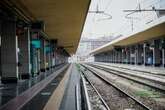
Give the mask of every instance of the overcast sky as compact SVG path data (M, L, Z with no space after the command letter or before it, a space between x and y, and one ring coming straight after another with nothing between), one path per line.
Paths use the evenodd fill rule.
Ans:
M105 11L105 13L110 14L112 17L112 19L106 19L110 16L106 16L101 14L92 13L88 13L84 29L82 35L82 37L100 37L105 35L110 35L119 31L119 30L124 24L127 20L125 19L125 15L128 13L123 12L123 10L130 9L135 9L137 5L138 0L92 0L91 2L90 9L88 10L92 11L96 11L97 3L100 11ZM106 20L101 20L105 18Z

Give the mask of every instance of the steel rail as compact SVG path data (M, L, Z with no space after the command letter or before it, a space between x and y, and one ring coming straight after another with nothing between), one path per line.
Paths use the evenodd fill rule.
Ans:
M75 89L76 102L76 110L80 110L80 108L79 103L80 105L79 100L79 96L78 92L79 94L79 89L77 88L79 88L78 84L76 84Z
M102 76L95 71L90 69L88 69L90 68L86 66L81 64L81 66L82 66L88 70L96 76L105 82L109 85L113 87L127 96L133 100L141 106L147 110L153 110L147 106L137 99L126 92L121 89L115 85L113 84Z
M82 84L82 85L84 89L85 96L87 107L88 110L92 110L91 107L89 99L89 96L87 92L87 88L85 82L85 80L81 74Z
M83 74L85 78L89 83L97 94L102 102L106 108L108 110L110 110L109 106L107 104L104 99L103 99L101 95L96 88L85 74L85 72L81 70L80 70Z
M152 85L152 84L148 82L149 83L142 81L142 79L144 80L148 80L154 83L157 81L153 80L141 77L136 76L132 76L128 74L123 74L123 72L118 71L111 69L98 66L92 64L92 66L90 63L90 66L100 69L107 72L118 76L129 80L133 81L137 83L142 84L144 85L152 88L158 90L162 92L165 92L165 88L162 88L158 86L154 85ZM141 79L141 81L137 79L133 78L130 77L134 77L139 78ZM117 74L116 72L120 73L122 74ZM160 84L159 82L158 84Z
M153 74L153 73L148 71L142 70L133 69L124 67L120 67L106 64L100 64L103 65L117 68L127 69L125 70L130 70L134 71L141 72L148 74ZM155 73L157 74L154 73L155 76L159 76L157 75L161 76L165 76L165 74L163 74L157 73L159 74ZM90 64L92 64L91 62Z

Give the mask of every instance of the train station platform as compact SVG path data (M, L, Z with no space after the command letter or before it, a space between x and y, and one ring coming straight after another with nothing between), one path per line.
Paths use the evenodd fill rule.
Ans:
M60 108L60 110L77 110L77 107L81 107L80 106L78 102L80 102L80 75L75 65L74 64L70 75L70 76L65 92Z
M20 81L16 84L5 84L1 85L0 93L0 97L1 101L0 110L76 110L81 107L80 103L81 103L80 81L80 75L78 70L75 64L71 64L70 67L67 63L66 65L61 65L55 68L53 72L46 72L38 76L24 81Z
M0 91L0 110L15 110L19 109L28 110L33 110L37 108L38 109L40 108L39 104L43 105L43 103L44 99L42 102L43 97L41 97L42 93L42 92L54 78L55 78L69 66L67 65L60 65L51 71L46 72L42 73L39 75L35 77L33 77L29 79L23 80L19 80L19 82L18 83L10 84L1 84ZM38 100L42 101L40 102L33 101L34 97L35 97L40 94L40 98L39 96ZM30 105L28 104L32 102L36 102L32 104L34 105L32 106L28 106L28 108L27 109L26 105ZM46 93L44 92L43 92L44 95Z
M108 66L120 68L125 69L136 71L141 72L149 73L161 75L165 75L165 68L163 67L159 67L149 66L139 65L125 64L111 63L97 62L94 63L96 64L103 65L107 65Z

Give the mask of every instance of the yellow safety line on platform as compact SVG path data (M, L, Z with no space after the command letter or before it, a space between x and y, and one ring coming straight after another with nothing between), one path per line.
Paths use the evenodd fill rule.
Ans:
M72 68L72 64L68 69L66 73L58 86L55 90L45 106L43 110L58 110L59 108L64 95L65 89L67 85L69 78Z

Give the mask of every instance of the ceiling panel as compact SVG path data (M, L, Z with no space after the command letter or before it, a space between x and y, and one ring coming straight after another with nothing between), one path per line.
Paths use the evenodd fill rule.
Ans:
M39 20L43 20L45 23L45 32L50 38L51 39L58 39L58 45L61 46L68 47L66 49L70 54L75 53L76 49L77 49L81 34L85 20L88 10L90 2L90 0L15 0L14 3L18 7L26 14L27 14L35 19ZM71 44L74 47L69 47Z

